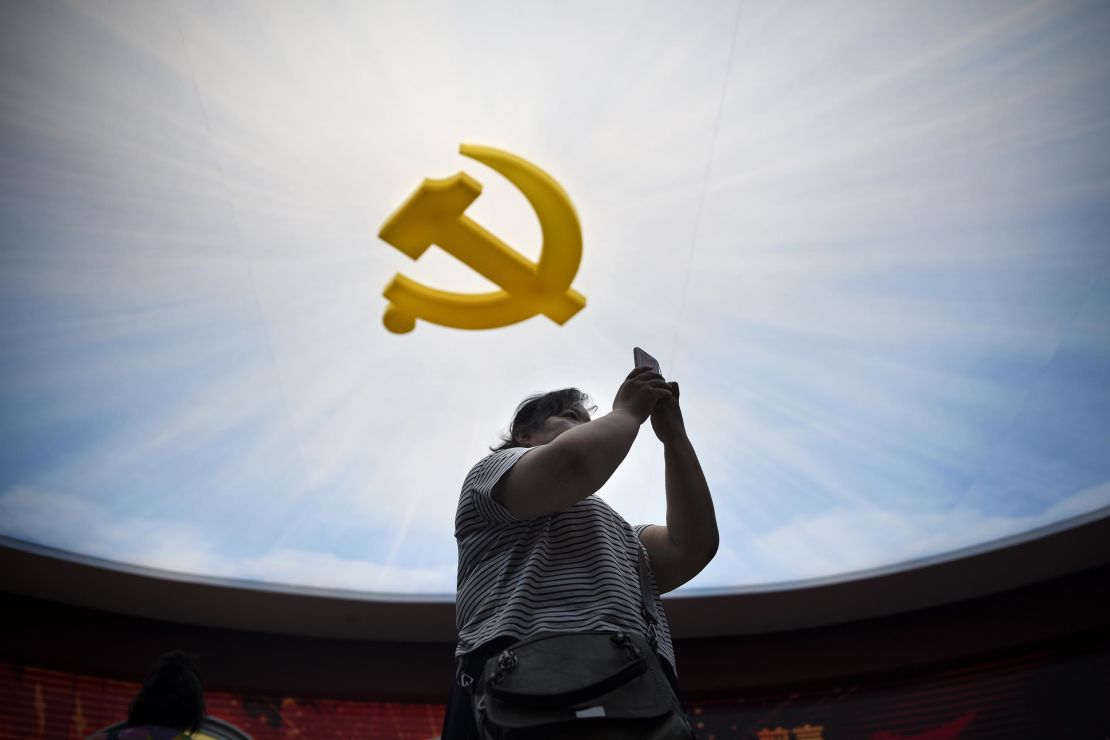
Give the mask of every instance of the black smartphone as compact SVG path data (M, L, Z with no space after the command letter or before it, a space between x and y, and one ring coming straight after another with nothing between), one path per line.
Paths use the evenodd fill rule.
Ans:
M634 367L650 367L655 373L661 373L660 366L657 360L639 347L634 347Z

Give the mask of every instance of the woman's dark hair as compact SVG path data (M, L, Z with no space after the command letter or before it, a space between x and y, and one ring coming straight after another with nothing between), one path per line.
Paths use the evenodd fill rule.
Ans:
M130 706L127 727L155 725L183 731L195 732L199 730L206 714L206 708L201 680L190 655L180 651L172 651L161 656Z
M491 447L492 452L526 446L520 439L522 434L530 434L536 431L546 419L576 405L582 406L591 414L597 410L597 406L589 405L591 401L589 396L576 388L567 388L527 397L517 408L507 435L502 435L502 444L496 447Z

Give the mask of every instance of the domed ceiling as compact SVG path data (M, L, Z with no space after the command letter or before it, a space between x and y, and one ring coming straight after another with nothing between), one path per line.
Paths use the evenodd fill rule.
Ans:
M5 3L0 51L0 342L0 536L71 553L178 573L431 598L454 593L456 556L452 522L463 477L505 430L518 401L535 392L576 385L606 412L640 345L681 385L684 416L712 489L723 543L714 562L682 591L748 588L904 566L1110 508L1110 6L1093 2L774 3L729 2ZM475 331L417 319L407 334L386 329L383 291L397 274L428 287L449 315L473 317L466 295L501 290L472 264L432 245L415 260L377 234L424 181L465 173L482 188L464 216L528 262L566 257L526 193L501 172L460 152L460 145L491 146L547 173L578 215L582 258L568 286L587 302L561 324L508 293L521 321ZM633 524L665 521L662 447L647 426L602 495Z

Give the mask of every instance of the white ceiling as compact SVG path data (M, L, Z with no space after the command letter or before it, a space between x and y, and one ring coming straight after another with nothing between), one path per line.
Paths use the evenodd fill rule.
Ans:
M0 535L100 558L188 573L381 593L442 594L454 592L453 512L462 480L529 393L572 385L591 393L603 414L640 344L681 384L685 418L713 491L723 541L718 557L686 590L738 588L836 575L925 559L1110 507L1110 53L1110 8L1100 3L730 3L4 3L0 52ZM574 286L589 303L562 327L541 316L499 330L465 331L421 323L406 336L384 330L382 289L397 272L444 291L484 292L491 284L435 246L415 263L375 236L384 221L424 179L469 172L484 188L466 214L533 260L541 250L540 226L525 198L499 174L457 153L462 142L506 149L547 171L571 197L582 225L583 259ZM632 523L664 520L662 449L648 428L602 495Z

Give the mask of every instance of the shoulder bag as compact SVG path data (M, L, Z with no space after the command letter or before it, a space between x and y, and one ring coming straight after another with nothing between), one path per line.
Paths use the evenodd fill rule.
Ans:
M679 700L666 677L656 650L659 618L652 599L643 547L639 551L639 575L643 612L649 626L647 638L633 631L542 632L515 643L486 661L480 677L472 684L475 723L483 740L601 740L689 740L695 736Z

